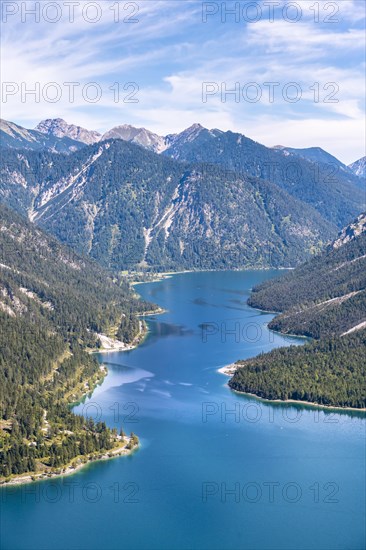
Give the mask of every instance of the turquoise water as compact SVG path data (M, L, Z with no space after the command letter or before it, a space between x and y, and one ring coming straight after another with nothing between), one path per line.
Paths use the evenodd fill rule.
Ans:
M104 419L110 426L136 432L141 438L141 449L131 456L92 464L72 476L2 490L1 549L19 549L248 549L252 550L287 549L361 549L365 547L365 442L365 418L360 414L338 413L299 406L272 405L231 392L226 385L227 378L217 372L218 368L239 358L249 357L277 346L303 343L301 339L287 339L269 332L266 325L272 316L249 308L245 303L251 287L276 273L252 271L247 273L223 272L181 274L157 283L146 284L135 287L141 295L167 309L168 313L148 318L149 336L138 349L124 353L102 354L99 359L108 365L109 376L90 398L76 408L77 412Z

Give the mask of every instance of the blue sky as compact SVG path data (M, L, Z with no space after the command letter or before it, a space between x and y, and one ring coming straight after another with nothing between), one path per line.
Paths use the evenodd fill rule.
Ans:
M209 128L238 131L268 146L281 144L296 147L321 146L348 164L365 154L364 106L365 102L365 4L364 0L310 1L263 0L240 2L201 2L188 0L119 2L106 0L97 2L75 1L72 9L65 1L39 2L39 21L25 10L37 9L36 2L2 2L2 82L1 117L32 128L42 119L57 117L102 132L123 122L146 127L160 134L180 131L197 121ZM37 96L20 94L38 86ZM110 88L116 83L121 93L118 99ZM75 82L73 100L67 82ZM229 89L236 89L236 94L224 94ZM100 94L98 101L93 102L95 92ZM212 91L203 99L204 89ZM270 83L274 96L270 102Z

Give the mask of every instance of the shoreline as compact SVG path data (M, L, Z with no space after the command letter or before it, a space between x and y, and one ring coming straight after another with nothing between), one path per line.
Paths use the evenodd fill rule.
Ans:
M171 278L175 275L180 274L190 273L203 271L213 271L211 270L183 270L179 271L161 272L153 274L151 279L150 280L142 281L132 281L130 282L131 286L134 286L144 284L160 282L163 280Z
M7 482L4 478L0 480L0 489L3 487L16 486L33 483L39 481L44 481L55 478L72 475L78 472L87 466L92 463L124 456L130 455L140 447L140 442L136 443L131 449L126 448L133 439L129 437L125 437L123 446L121 446L105 451L100 455L80 455L76 457L67 465L57 468L58 472L44 472L29 474L31 473L25 473L16 477L10 478ZM77 465L73 466L71 465L77 460Z
M0 478L0 490L4 487L24 485L39 481L44 481L52 478L73 475L91 463L115 458L130 455L140 447L139 441L129 449L127 447L132 441L131 437L125 436L123 446L119 446L104 452L100 455L93 454L85 455L80 455L74 458L66 465L57 468L58 472L43 471L38 473L36 472L21 474L15 477L11 477L6 481L7 478ZM140 332L129 345L117 340L115 347L88 350L89 354L128 351L136 348L147 337L148 331L146 323L141 322ZM101 362L100 369L102 376L91 388L84 392L68 404L71 408L84 400L88 396L92 396L96 388L102 384L108 375L108 370L105 365ZM162 313L165 311L160 309L154 313ZM114 340L104 335L102 335L108 340ZM75 461L79 463L75 466L71 466ZM146 315L152 313L148 312Z
M257 400L270 404L284 405L289 404L296 404L305 405L313 408L322 409L329 409L336 410L337 412L341 411L366 412L366 408L343 407L332 405L325 405L314 402L310 402L306 401L290 399L289 400L271 399L265 398L252 393L246 392L241 391L233 389L226 383L225 385L233 392L244 396L248 396ZM216 372L231 378L236 370L242 367L236 366L235 368L235 363L233 363L217 369L216 368Z
M95 348L88 351L92 354L97 353L107 353L121 351L129 351L135 349L145 338L148 332L147 328L145 323L140 321L140 325L138 334L134 338L131 343L127 344L126 343L108 336L104 334L97 334L102 344L102 348Z
M126 351L130 351L137 348L145 339L149 332L148 328L144 320L142 319L139 333L135 337L131 343L127 344L117 339L115 339L104 334L98 334L99 338L106 344L110 344L110 347L104 346L100 348L95 348L87 351L92 354L99 353L106 353ZM144 312L135 316L139 318L155 315L163 314L167 312L165 309L158 307L157 309Z
M225 385L233 392L241 395L248 396L259 401L265 402L269 404L280 405L288 404L292 405L297 404L306 406L311 408L322 409L330 409L338 412L341 411L361 412L360 413L366 412L366 408L343 407L332 405L326 405L318 403L292 399L286 400L265 398L252 393L231 389L227 381ZM217 369L217 372L231 378L240 366L235 363L232 363ZM288 334L268 327L268 330L285 338L286 336L290 338L299 338L309 342L313 340L313 338L304 335ZM281 312L270 312L251 306L251 308L264 313L268 313L277 316L281 314Z
M192 269L154 273L152 280L142 281L132 281L129 283L133 286L142 284L159 282L165 279L167 279L179 274L193 273L224 272L232 271L237 272L245 272L253 270L256 271L267 271L271 270L284 271L290 271L296 269L293 267L258 267L254 267L250 266L245 268L205 269Z

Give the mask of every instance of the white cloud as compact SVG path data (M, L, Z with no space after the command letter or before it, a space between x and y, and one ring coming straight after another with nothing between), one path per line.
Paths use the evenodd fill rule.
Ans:
M278 18L273 24L265 20L249 25L222 24L220 18L203 25L201 18L201 4L194 2L139 2L138 24L112 23L111 2L102 2L104 17L95 25L83 21L79 9L74 23L63 21L54 25L44 22L37 24L21 24L15 18L3 26L2 51L2 81L25 82L30 88L37 80L42 85L51 81L59 83L63 91L62 101L54 104L44 101L22 103L19 94L1 105L3 117L32 127L42 118L60 116L72 122L103 131L124 122L143 125L163 134L179 130L197 121L206 126L237 130L269 145L280 142L295 146L319 145L349 161L362 155L364 135L362 125L364 113L364 33L360 26L363 15L358 3L348 0L338 3L342 20L336 24L315 23L307 1L297 0L305 16L295 25ZM243 100L222 102L219 94L202 103L202 83L206 81L226 83L228 90L238 83L258 82L263 92L261 102L252 104ZM76 81L82 84L93 81L103 87L103 98L96 104L90 104L77 92L74 104L70 103L63 82ZM113 103L113 93L107 89L115 82L135 81L139 84L138 103ZM287 82L297 82L303 91L302 100L294 104L285 101L280 91ZM323 90L326 83L336 82L339 87L338 103L324 103L324 96L332 90ZM265 82L279 82L274 103L270 103ZM316 81L320 87L320 103L314 103L314 91L309 89ZM321 15L327 14L326 6L330 3L322 0L319 5Z

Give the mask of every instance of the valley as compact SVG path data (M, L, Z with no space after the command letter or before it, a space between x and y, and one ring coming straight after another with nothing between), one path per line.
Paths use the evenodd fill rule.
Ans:
M0 550L360 550L366 548L366 296L365 3L358 0L280 1L58 1L1 1L0 175Z

